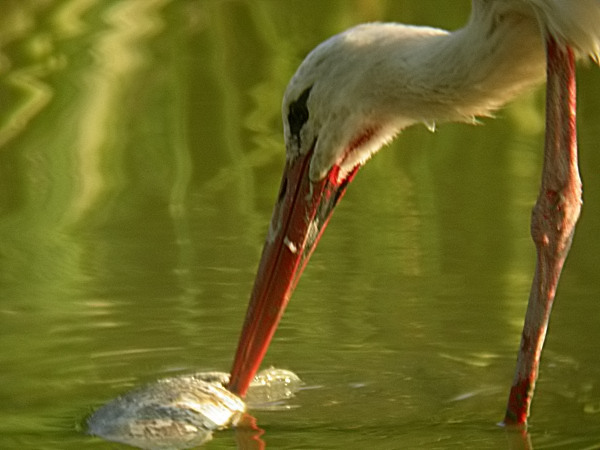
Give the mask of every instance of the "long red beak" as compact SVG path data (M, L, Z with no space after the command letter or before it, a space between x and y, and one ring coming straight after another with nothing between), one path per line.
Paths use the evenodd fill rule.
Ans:
M266 352L281 317L308 260L328 222L334 208L343 195L348 184L356 173L358 166L339 180L339 166L334 166L325 178L317 182L312 182L309 177L309 168L313 150L307 154L286 163L279 195L275 206L243 327L233 365L228 388L235 394L244 397L251 381L258 369Z

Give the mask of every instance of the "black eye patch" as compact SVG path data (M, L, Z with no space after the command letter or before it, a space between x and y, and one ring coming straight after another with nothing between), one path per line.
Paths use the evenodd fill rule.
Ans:
M312 88L312 86L304 91L297 100L291 103L289 107L288 118L288 122L291 134L297 138L298 142L298 146L300 146L300 132L303 126L307 121L309 117L309 112L307 106L307 101Z

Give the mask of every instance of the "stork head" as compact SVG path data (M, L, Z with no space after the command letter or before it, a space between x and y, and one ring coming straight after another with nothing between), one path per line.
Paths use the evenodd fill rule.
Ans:
M288 85L283 99L282 112L287 159L292 161L311 153L310 167L308 173L311 181L316 182L323 179L336 166L339 170L337 176L341 179L368 160L371 155L394 137L398 130L415 121L398 111L406 101L401 98L407 84L399 67L397 54L414 42L416 28L393 24L366 24L350 29L327 40L314 49L302 63Z
M282 110L286 149L286 162L279 192L273 213L232 371L229 389L243 397L252 378L258 369L280 318L302 272L326 225L332 212L358 168L399 129L399 120L388 107L390 99L382 81L389 67L385 51L385 42L377 42L378 53L373 51L372 41L386 35L367 25L347 31L328 40L312 51L301 65L289 84L284 97Z

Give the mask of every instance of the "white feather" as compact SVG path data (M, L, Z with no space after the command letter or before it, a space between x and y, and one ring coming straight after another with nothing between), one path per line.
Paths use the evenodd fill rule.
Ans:
M561 44L573 47L579 55L589 55L598 62L600 43L600 0L473 0L471 17L465 27L453 32L427 27L378 23L360 25L335 36L321 44L308 55L290 82L285 93L282 110L288 159L307 153L314 144L314 154L311 161L310 176L313 181L322 179L334 165L339 165L341 176L361 164L405 127L417 123L431 124L446 121L474 122L476 116L488 115L526 89L543 80L545 68L544 36L551 35ZM293 136L287 119L290 105L308 88L312 88L307 103L309 117L297 136Z
M579 56L589 56L598 64L600 64L600 0L522 0L532 5L537 14L539 22L543 25L545 34L551 35L564 45L568 45L574 48Z

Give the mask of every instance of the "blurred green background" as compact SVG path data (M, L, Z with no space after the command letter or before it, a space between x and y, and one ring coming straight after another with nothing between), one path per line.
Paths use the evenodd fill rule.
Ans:
M363 21L386 20L456 29L468 20L469 1L403 0L171 0L0 0L0 448L5 449L121 448L83 434L83 419L97 406L133 386L165 376L199 370L229 370L283 167L280 103L287 82L307 52L330 35ZM308 386L291 403L291 410L254 412L268 448L510 448L504 431L495 425L503 416L536 256L529 234L530 211L537 195L543 144L543 88L522 97L479 127L445 123L433 134L423 127L410 128L362 169L335 214L296 291L264 363L296 371ZM599 69L581 64L579 72L579 138L585 205L558 294L533 409L531 437L534 448L596 448L600 443L599 280L596 260L600 244ZM237 448L232 430L218 433L207 448Z

